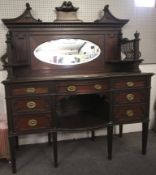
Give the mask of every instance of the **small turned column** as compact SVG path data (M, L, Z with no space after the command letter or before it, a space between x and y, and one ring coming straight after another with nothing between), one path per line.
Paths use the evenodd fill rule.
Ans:
M10 32L9 31L6 35L7 50L6 59L9 57L10 58L11 58L10 60L12 60L12 49L13 45L12 47L12 33ZM14 76L13 77L12 65L11 61L8 61L8 63L5 59L5 65L4 66L5 68L8 72L8 77L6 78L10 79L8 78L13 78Z
M136 31L136 33L134 33L134 38L135 36L134 43L134 59L137 60L138 60L140 56L139 45L139 39L140 41L139 36L141 34Z

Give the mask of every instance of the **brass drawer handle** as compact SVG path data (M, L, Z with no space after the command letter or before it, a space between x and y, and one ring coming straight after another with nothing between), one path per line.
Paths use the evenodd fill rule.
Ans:
M76 91L77 90L76 86L72 85L71 85L67 87L67 91L72 92Z
M130 81L125 84L129 87L133 87L134 86L134 82Z
M30 88L26 88L26 92L29 93L35 93L36 89L33 87L28 87Z
M26 103L27 108L31 109L35 108L37 104L35 104L37 103L33 101L29 101L28 103L27 101L27 105Z
M134 116L134 114L133 110L127 110L126 113L127 116L130 117Z
M102 85L98 84L95 84L94 87L96 90L101 90L102 89Z
M28 120L28 124L27 122L28 126L32 127L37 126L38 123L36 119L32 119Z
M134 94L127 94L126 96L127 100L132 101L134 100L135 96Z

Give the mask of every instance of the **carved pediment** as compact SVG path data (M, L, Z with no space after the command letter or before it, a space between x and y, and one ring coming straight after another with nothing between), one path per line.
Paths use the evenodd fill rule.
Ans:
M101 17L101 19L96 20L95 23L112 23L121 24L122 27L124 25L130 20L126 19L119 19L114 16L110 11L109 9L109 5L106 5L103 10L104 11L104 15Z
M32 23L41 22L41 20L40 19L36 19L32 16L31 11L32 8L31 8L29 3L26 3L26 8L22 15L21 15L16 18L8 19L2 19L2 21L3 21L5 25L12 23Z

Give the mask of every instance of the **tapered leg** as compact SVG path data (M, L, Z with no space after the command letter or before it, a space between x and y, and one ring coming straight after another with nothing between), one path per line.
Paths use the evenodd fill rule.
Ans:
M119 137L122 137L123 133L123 124L119 124Z
M19 147L19 137L17 136L15 136L15 144L17 150Z
M92 141L95 141L95 131L93 129L91 132L91 137Z
M113 135L113 125L112 124L108 124L107 129L107 138L108 152L108 159L111 160L112 158L112 149Z
M147 145L148 133L148 122L143 122L142 125L142 154L146 154L147 149Z
M15 138L16 137L12 136L10 137L9 137L10 151L10 158L12 169L12 173L16 173L16 155L15 142Z
M49 134L48 132L48 143L51 144L52 143L51 138L52 137L50 132Z
M57 132L53 132L52 137L53 135L53 147L54 161L54 167L57 167L58 165L58 159L57 146Z

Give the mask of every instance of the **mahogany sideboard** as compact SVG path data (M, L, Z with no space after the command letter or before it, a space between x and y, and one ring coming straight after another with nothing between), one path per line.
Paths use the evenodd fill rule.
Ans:
M143 60L140 59L139 44L139 34L135 32L135 40L129 40L122 37L121 29L129 20L115 18L109 10L107 5L104 9L104 17L91 23L81 22L55 22L49 23L34 19L31 14L31 8L29 4L26 4L26 9L23 14L16 18L12 19L2 19L3 23L7 26L8 30L7 39L7 54L8 60L3 60L4 66L8 73L8 77L3 83L5 87L9 134L9 138L12 168L12 172L16 173L16 143L18 136L26 134L31 134L44 132L48 134L49 142L51 142L51 134L53 139L54 161L55 168L57 165L57 133L60 131L82 131L87 130L92 131L92 136L97 128L107 127L108 155L108 159L112 159L112 153L113 125L120 125L121 130L123 124L138 123L142 123L142 153L145 154L147 142L149 117L150 90L152 73L142 73L139 69L139 65ZM79 55L80 49L77 49L77 44L71 44L72 42L76 43L78 42L83 43L82 47L87 44L85 51ZM56 49L58 40L62 45ZM121 56L121 52L125 55L124 60ZM48 43L53 43L51 48ZM57 55L58 51L60 55Z

